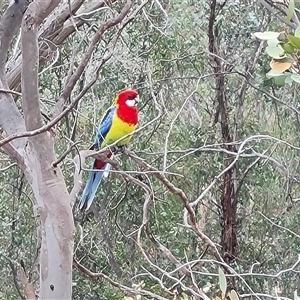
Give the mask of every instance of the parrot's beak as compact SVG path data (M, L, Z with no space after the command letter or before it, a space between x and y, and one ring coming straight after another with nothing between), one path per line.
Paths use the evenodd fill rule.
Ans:
M137 95L134 100L137 102L135 103L139 103L140 101L139 95Z

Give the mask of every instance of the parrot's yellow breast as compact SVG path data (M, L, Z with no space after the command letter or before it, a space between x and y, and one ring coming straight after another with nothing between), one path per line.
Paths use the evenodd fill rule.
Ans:
M136 126L136 124L130 124L125 122L118 117L116 113L113 116L111 126L105 137L104 141L101 144L100 148L102 148L117 141L117 140L121 140L117 143L118 146L122 146L126 144L127 144L131 137L131 134L130 136L126 136L133 132ZM127 137L123 139L121 138L125 136Z

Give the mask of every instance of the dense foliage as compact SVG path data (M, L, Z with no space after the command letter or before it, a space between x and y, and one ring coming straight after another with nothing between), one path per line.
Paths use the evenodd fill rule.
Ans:
M93 272L102 272L112 280L87 278L83 272L75 268L73 284L73 299L122 299L126 296L134 297L130 290L139 289L149 291L162 297L156 299L196 299L201 288L209 298L221 297L219 267L227 266L223 272L236 275L227 277L228 290L235 289L242 299L264 299L280 297L291 300L299 284L299 164L300 135L297 83L279 86L275 84L274 79L266 77L270 59L265 51L266 44L252 34L269 30L279 32L284 24L260 4L249 1L225 1L224 6L213 1L171 1L149 2L123 30L114 48L110 48L115 32L105 33L83 75L77 83L69 100L73 99L93 77L103 57L113 50L111 58L100 68L97 83L82 97L77 106L54 128L56 152L58 157L72 146L72 150L61 163L69 191L73 188L74 158L80 151L89 147L101 116L109 105L115 92L125 87L133 87L139 91L141 99L139 127L128 147L154 169L149 169L124 153L116 158L119 165L103 183L90 211L83 213L73 209L76 227L74 257L81 264ZM0 276L0 299L16 299L21 294L17 271L20 260L24 261L28 278L35 286L38 281L38 257L40 241L39 222L32 193L16 164L1 151L0 196L0 262L3 271ZM93 28L108 18L110 10L100 10L59 47L57 60L40 74L40 91L45 124L55 112L55 99L59 95L67 76L84 54L94 34ZM191 227L177 188L184 193L189 202L194 203L196 225L214 244L226 263L218 262L210 246ZM224 205L227 194L231 202L233 235L232 254L225 251ZM149 193L134 181L121 175L126 172L145 185ZM118 2L111 5L114 10L121 10L122 4ZM170 190L161 177L165 178L175 186ZM224 169L230 165L231 174ZM84 167L89 168L89 160Z

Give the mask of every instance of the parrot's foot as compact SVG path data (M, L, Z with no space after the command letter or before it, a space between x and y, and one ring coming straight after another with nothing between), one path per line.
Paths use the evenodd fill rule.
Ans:
M118 147L118 151L123 154L124 153L126 149L125 145L120 146Z
M124 153L126 148L124 145L122 146L111 146L110 149L112 153L116 154L120 153Z

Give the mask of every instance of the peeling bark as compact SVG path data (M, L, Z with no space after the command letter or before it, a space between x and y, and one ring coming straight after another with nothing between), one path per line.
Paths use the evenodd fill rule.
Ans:
M219 56L219 34L217 25L215 24L215 20L217 13L218 5L216 0L211 0L210 3L209 29L208 33L209 41L209 50L213 55L211 59L212 68L217 75L215 75L215 79L216 101L215 99L216 109L213 119L213 124L218 123L220 124L221 134L223 143L229 143L233 141L229 127L229 122L227 108L227 99L225 89L224 75L222 75L226 69ZM234 166L225 173L223 177L223 181L221 185L221 215L220 220L222 229L221 236L221 241L223 257L225 262L229 263L235 259L237 247L236 234L236 230L235 226L236 222L236 212L237 208L235 183L236 173L236 166ZM223 169L224 169L232 163L234 157L227 155L224 159ZM230 145L224 145L225 149L231 152L235 151L234 147Z

